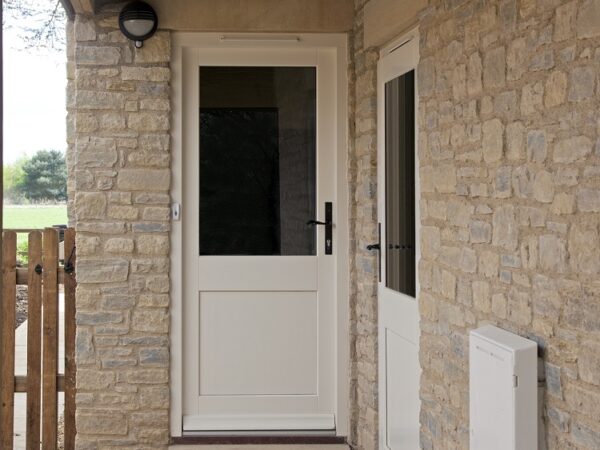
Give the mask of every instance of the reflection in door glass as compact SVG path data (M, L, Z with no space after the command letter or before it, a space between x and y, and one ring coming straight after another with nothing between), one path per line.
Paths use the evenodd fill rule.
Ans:
M386 190L385 194L386 202L386 234L385 238L386 272L386 287L413 297L415 296L416 277L415 264L415 128L414 70L387 83L385 89L385 124Z
M315 255L315 230L305 224L316 216L316 67L200 67L200 255Z

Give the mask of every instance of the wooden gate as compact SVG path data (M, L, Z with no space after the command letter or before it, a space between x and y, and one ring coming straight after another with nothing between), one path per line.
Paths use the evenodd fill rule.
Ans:
M64 449L74 450L75 430L75 365L74 356L75 334L75 230L67 229L64 233L64 261L59 261L59 232L51 227L41 231L31 231L28 235L28 267L17 267L17 232L4 230L2 237L2 293L0 314L0 450L12 450L14 443L14 397L16 393L26 393L26 449L49 450L57 448L58 430L58 392L64 392ZM16 285L28 285L27 322L27 376L15 376ZM59 348L59 287L64 284L64 338L65 374L58 374Z

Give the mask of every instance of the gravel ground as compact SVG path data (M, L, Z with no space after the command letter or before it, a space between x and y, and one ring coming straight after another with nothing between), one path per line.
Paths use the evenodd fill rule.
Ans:
M17 295L16 304L16 329L27 319L27 286L22 286L18 285L16 288Z

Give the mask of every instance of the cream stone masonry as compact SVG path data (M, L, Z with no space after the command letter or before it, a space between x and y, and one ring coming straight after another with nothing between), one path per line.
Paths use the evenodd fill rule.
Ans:
M420 293L421 337L421 445L422 449L468 449L468 331L489 322L539 342L547 386L543 401L545 443L549 449L600 449L600 249L600 0L429 0L419 16L421 58L418 70L421 231ZM162 30L138 51L118 32L115 8L89 19L80 16L68 27L68 118L69 220L77 229L78 264L77 329L77 449L127 449L165 448L168 442L169 392L169 309L170 69L170 35ZM365 15L373 14L384 0L354 0L354 26L349 35L349 155L348 179L350 194L351 416L349 443L357 450L378 449L377 334L377 258L365 246L377 241L376 181L376 79L380 40L397 35L413 20L403 16L394 32L391 21L365 41Z
M169 144L170 112L169 85L170 37L168 32L160 32L141 49L137 49L118 32L115 12L105 12L91 19L80 16L69 27L69 99L68 108L70 221L77 230L78 263L76 361L78 366L76 404L77 449L128 448L166 448L169 441L169 297L170 163Z
M378 432L377 373L377 256L366 250L366 246L377 241L377 206L376 188L377 178L376 115L377 103L376 92L378 51L364 48L364 0L356 0L356 14L355 25L350 41L351 62L349 81L350 114L349 183L350 200L349 211L351 244L350 251L351 355L351 430L349 442L354 449L376 449Z
M548 449L600 449L600 382L593 372L600 372L596 341L600 338L599 228L600 222L600 88L597 81L600 67L600 0L501 0L488 2L458 1L430 1L420 20L421 60L418 73L422 224L421 297L422 449L465 449L469 447L468 374L468 331L489 322L539 342L545 365L546 391L544 398L545 438Z

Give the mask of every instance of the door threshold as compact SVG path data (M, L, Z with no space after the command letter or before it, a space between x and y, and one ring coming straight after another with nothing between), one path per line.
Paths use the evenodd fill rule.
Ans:
M309 434L295 432L294 434L284 434L280 432L260 432L250 433L246 432L235 434L231 432L227 434L216 434L208 435L204 433L200 435L199 434L191 435L187 432L184 436L171 438L171 444L186 445L315 445L346 444L346 437L316 432Z
M288 430L282 429L280 430L220 430L210 431L206 430L200 431L183 431L183 436L200 437L206 436L213 437L233 437L237 436L252 437L263 437L267 436L284 437L297 436L295 437L316 436L336 437L336 430L294 430L292 429Z

